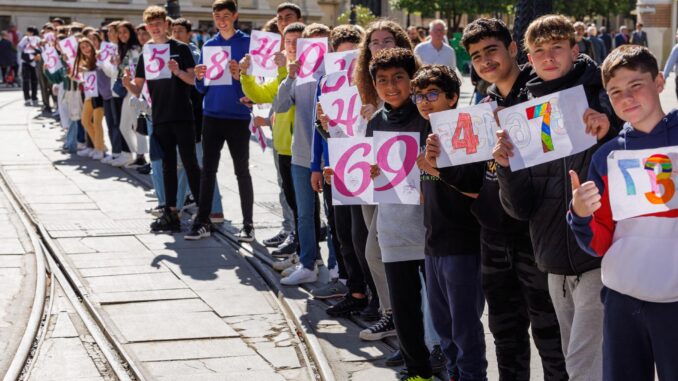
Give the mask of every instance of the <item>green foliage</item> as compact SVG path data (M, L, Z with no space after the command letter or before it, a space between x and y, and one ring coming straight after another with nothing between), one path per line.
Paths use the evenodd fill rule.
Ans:
M582 20L588 17L602 16L607 17L610 15L620 15L628 17L631 10L635 8L636 4L636 0L553 0L554 12L570 16L578 20Z
M450 35L458 28L462 15L466 14L470 15L489 14L495 15L507 12L513 3L512 1L502 0L488 0L480 1L458 0L389 0L391 7L412 13L433 14L440 11L441 18L447 21Z
M356 21L359 26L365 27L372 21L377 17L372 13L370 9L361 5L355 5ZM348 24L350 21L350 10L343 13L339 16L337 20L338 24Z

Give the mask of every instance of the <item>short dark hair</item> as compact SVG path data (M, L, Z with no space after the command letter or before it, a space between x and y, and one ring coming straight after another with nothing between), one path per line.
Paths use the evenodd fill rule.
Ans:
M30 26L26 28L27 32L32 33L34 35L38 35L40 33L36 26Z
M507 48L513 40L509 29L503 21L495 18L481 18L473 21L465 27L462 35L461 42L465 49L468 51L471 44L474 44L486 38L495 38L502 42Z
M329 40L334 51L343 43L347 42L357 44L361 43L365 36L365 32L363 28L357 25L346 24L335 27L331 32Z
M299 22L295 22L286 26L283 32L283 36L287 34L288 33L295 33L295 32L299 33L303 33L306 27L303 23Z
M232 0L215 0L212 5L212 11L215 12L221 11L223 10L227 10L233 13L237 13L238 11L238 7L236 1Z
M272 33L276 33L280 34L282 32L278 30L277 21L277 17L273 17L273 18L266 22L262 28L260 29L263 31Z
M188 19L181 17L176 19L172 21L172 26L181 26L185 28L188 33L190 33L192 29L192 23Z
M436 86L442 90L446 95L448 99L452 99L455 96L459 96L460 90L461 82L455 71L448 66L435 64L436 65L423 65L414 75L414 77L411 82L412 91L424 89L432 85Z
M286 9L294 11L296 14L298 19L301 19L302 15L301 14L301 8L297 5L293 3L289 2L285 2L280 4L277 8L276 13L278 13Z
M317 23L313 23L306 26L302 37L307 38L319 36L330 36L330 28L323 24Z
M138 25L133 29L136 31L141 30L146 31L146 27L145 23L142 23Z
M618 69L625 68L629 70L638 71L645 73L649 73L654 80L659 72L658 63L656 58L648 48L640 45L632 45L623 45L613 50L610 53L601 65L601 69L603 85L606 86L608 82L614 75Z
M371 60L369 66L369 72L373 82L379 70L384 70L394 68L403 68L408 74L411 79L413 77L419 66L412 50L401 48L389 48L378 52Z
M52 23L59 23L61 27L62 26L65 24L65 23L63 19L58 17L56 17L51 20Z

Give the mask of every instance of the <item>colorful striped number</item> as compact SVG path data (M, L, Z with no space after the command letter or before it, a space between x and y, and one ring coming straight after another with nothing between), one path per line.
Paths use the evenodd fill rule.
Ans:
M528 119L529 120L535 119L542 116L541 132L542 146L544 153L554 151L554 147L551 132L551 102L546 102L541 104L540 104L527 108L526 111Z
M653 191L645 193L645 197L653 204L665 204L671 200L675 193L675 184L671 178L672 172L672 162L668 156L661 154L656 154L648 157L643 168L648 172ZM660 185L663 186L663 193L661 192Z
M629 172L629 169L636 168L640 168L640 163L638 159L622 159L617 162L625 181L627 193L630 197L632 195L636 195L636 191L635 184L632 177Z

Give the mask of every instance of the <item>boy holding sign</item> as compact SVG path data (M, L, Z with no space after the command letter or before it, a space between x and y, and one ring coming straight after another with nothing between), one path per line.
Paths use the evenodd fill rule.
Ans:
M563 380L567 378L561 345L558 321L549 295L547 274L539 270L535 260L527 222L514 219L505 212L500 203L496 161L491 160L483 164L479 187L475 189L462 189L479 194L470 209L482 227L480 234L483 290L488 306L488 324L495 341L495 348L500 378L512 379L517 375L528 379L530 372L530 340L529 327L532 326L532 335L542 361L544 372L550 375L549 380ZM496 101L499 108L510 107L527 100L526 83L534 77L530 64L519 68L517 61L518 48L507 26L499 19L480 18L469 24L464 31L462 43L469 54L476 73L484 80L492 84L488 89L488 96L484 101ZM458 166L440 169L440 179L460 189L459 181L467 178L466 170L474 167ZM441 153L440 140L437 135L429 135L427 143L427 159L433 164Z
M477 219L470 213L475 194L462 193L462 189L479 188L483 177L484 162L462 165L456 173L462 175L453 179L454 187L441 180L439 170L431 167L422 157L419 167L427 173L422 175L422 192L424 200L424 224L426 228L425 261L428 300L435 329L441 339L441 346L446 358L449 376L455 380L465 378L477 380L485 379L487 366L483 326L481 320L485 302L481 286L480 229ZM424 119L430 120L430 114L456 108L461 82L452 68L441 65L426 65L419 69L412 80L412 88L417 109Z
M588 169L595 146L576 154L514 172L510 167L508 159L514 145L519 146L533 133L533 139L544 139L544 134L548 135L542 127L540 134L525 129L525 124L521 123L507 130L499 131L493 157L497 160L501 202L505 209L512 217L529 222L530 233L539 269L548 273L549 292L559 323L562 347L569 379L600 379L602 372L601 354L603 313L599 295L602 285L600 279L600 259L592 258L579 248L565 221L565 213L571 199L568 168L584 174ZM603 141L609 139L616 132L616 126L610 129L611 120L615 121L616 117L602 86L599 67L587 55L580 55L575 39L575 31L569 19L560 15L545 15L530 23L525 36L528 57L538 77L529 81L526 85L530 97L540 97L583 84L589 108L583 115L586 132ZM548 112L553 134L559 133L558 122L565 111L552 109Z
M157 6L150 6L144 11L143 16L146 28L153 39L144 47L149 51L139 58L134 80L129 69L125 69L123 84L135 96L140 97L144 83L147 83L150 96L153 101L152 114L154 134L163 150L163 174L166 199L166 206L161 216L151 224L151 231L180 231L180 222L176 207L177 183L177 146L187 175L191 190L199 206L200 169L198 165L195 149L195 137L193 125L193 112L190 100L190 89L194 82L194 60L189 48L186 44L168 38L168 25L164 8ZM169 67L170 74L169 78L164 78L163 72Z
M666 115L662 109L659 94L664 88L664 77L658 74L657 60L646 47L631 45L624 45L610 53L602 65L602 77L613 107L619 116L627 122L621 134L615 139L606 143L594 154L588 176L590 180L580 185L578 174L571 170L573 198L568 217L568 221L582 249L596 257L604 256L602 261L603 299L605 318L603 329L603 380L608 381L624 379L653 380L655 366L660 380L678 380L678 364L675 360L675 350L678 340L678 251L675 238L678 227L678 210L675 203L671 204L675 194L678 136L678 113L675 109ZM619 204L633 203L637 210L637 217L618 219ZM645 151L635 159L614 159L615 153L634 153L626 150L644 150L652 149L649 156ZM652 209L658 204L664 204L664 211L656 212ZM673 151L667 155L660 155L661 151ZM628 197L635 194L635 188L639 191L636 198ZM664 161L656 166L657 159L661 157ZM650 191L642 195L641 189Z
M200 200L212 200L222 147L227 143L234 165L235 174L237 179L244 225L237 236L240 241L250 242L254 240L253 212L253 187L249 169L249 132L250 110L239 100L245 96L240 85L238 61L247 54L250 42L249 36L234 27L238 16L238 10L236 2L232 0L215 0L212 6L214 23L219 30L218 34L203 45L200 63L196 67L196 88L204 95L203 106L203 167L200 187L201 191ZM199 210L190 232L185 238L191 240L197 240L210 235L210 223L211 203L204 202L199 205Z

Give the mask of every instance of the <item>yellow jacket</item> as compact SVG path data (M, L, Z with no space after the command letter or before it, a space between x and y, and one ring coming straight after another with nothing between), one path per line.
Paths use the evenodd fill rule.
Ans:
M270 80L263 84L256 83L256 77L246 74L242 74L240 79L243 92L249 99L258 104L273 103L277 94L279 85L287 76L287 71L285 66L278 69L278 76L274 79ZM274 147L278 154L292 156L291 147L295 108L293 105L287 112L281 113L275 113L272 129Z

